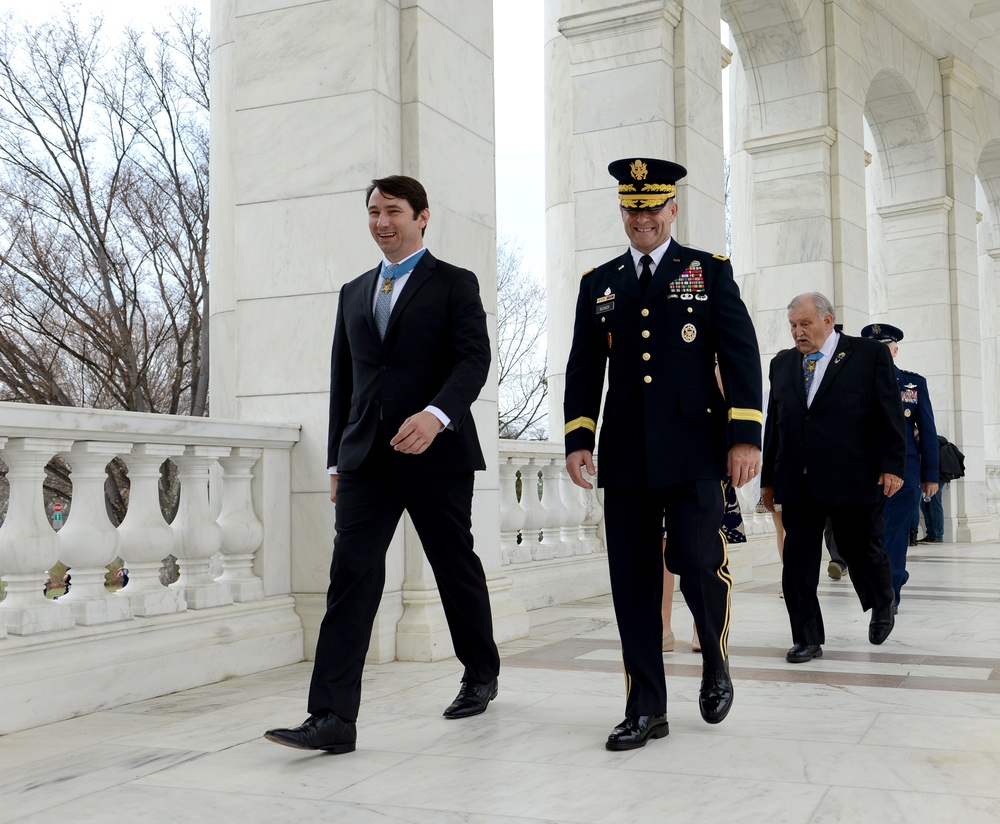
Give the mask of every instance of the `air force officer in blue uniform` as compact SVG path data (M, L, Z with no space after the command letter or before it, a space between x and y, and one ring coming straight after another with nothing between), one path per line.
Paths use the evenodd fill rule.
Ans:
M698 705L706 722L720 723L732 707L733 689L728 670L731 577L727 565L726 542L720 531L724 499L723 480L728 473L739 487L759 472L762 415L760 358L755 331L736 284L728 258L680 245L670 234L678 212L675 182L687 173L682 166L663 160L631 158L610 163L609 172L618 180L621 215L630 246L623 254L584 275L579 290L573 341L567 367L564 411L567 468L575 484L591 489L581 470L593 475L597 423L607 373L607 389L600 437L598 483L603 489L611 586L623 652L627 694L624 719L612 732L605 746L612 750L632 749L667 734L666 691L661 647L662 527L666 521L666 566L680 577L681 589L694 618L702 645L703 675ZM723 388L721 392L715 374L716 356Z
M898 608L902 586L907 582L906 560L910 527L921 495L927 500L938 492L940 449L926 379L919 374L903 370L896 366L895 370L902 403L907 444L906 463L903 488L895 495L886 499L884 516L885 520L884 549L890 560L895 601L894 607ZM861 332L862 337L875 339L887 345L894 359L898 353L898 342L903 339L903 332L897 327L882 322L865 326Z

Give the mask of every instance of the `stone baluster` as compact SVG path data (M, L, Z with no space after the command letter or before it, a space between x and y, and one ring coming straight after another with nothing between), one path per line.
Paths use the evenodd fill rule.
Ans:
M218 521L222 531L222 552L223 574L215 580L228 586L234 601L243 603L264 600L263 581L253 573L254 558L263 541L264 529L254 510L252 498L251 485L254 476L252 470L262 454L262 449L238 447L233 449L230 456L218 459L223 471L222 506Z
M539 460L545 460L531 457L521 469L521 506L525 512L525 522L522 528L522 546L526 544L531 553L532 560L544 560L554 557L554 551L540 542L539 533L545 523L546 513L543 508L538 489Z
M548 459L541 468L543 482L541 503L545 514L542 543L551 554L550 557L563 557L573 554L572 547L568 547L561 539L561 531L568 522L568 512L562 498L561 481L557 459Z
M587 513L587 509L582 493L586 491L574 484L567 469L562 464L559 474L559 485L567 515L566 524L561 531L561 540L568 550L567 554L581 555L586 554L590 551L584 540L583 524Z
M116 596L129 600L134 615L145 617L181 612L187 609L182 592L165 587L159 577L164 558L175 553L175 533L163 516L159 494L160 469L164 461L181 451L182 447L163 444L148 443L135 446L130 454L120 456L127 463L130 482L129 504L126 516L118 530L121 540L120 554L128 570L129 582Z
M584 526L585 543L590 547L590 552L604 552L605 548L599 534L599 525L603 516L603 508L597 487L591 490L584 490L587 514L583 522Z
M212 516L208 490L210 471L215 461L230 454L230 447L186 446L183 455L173 458L178 467L181 486L179 507L172 525L176 538L176 551L180 573L179 579L170 587L183 593L188 609L199 609L232 604L233 598L227 586L211 578L210 567L212 557L222 547L222 529Z
M531 554L526 543L518 544L518 536L527 516L517 500L516 485L518 468L518 459L510 455L499 464L500 494L500 521L501 535L500 540L502 565L524 563L531 560Z
M1 455L8 466L9 498L6 518L0 530L0 568L6 588L6 595L0 606L7 632L14 635L26 635L72 628L75 624L72 612L44 596L45 571L59 560L59 539L46 518L42 492L46 465L53 455L69 450L73 441L41 438L17 438L8 440Z
M128 599L117 598L105 588L108 565L120 555L120 536L108 517L105 493L108 463L117 455L131 450L131 444L100 441L77 441L63 456L71 465L72 501L65 525L59 532L59 560L72 570L72 585L69 591L59 599L59 604L70 608L77 624L87 626L130 620L133 615Z

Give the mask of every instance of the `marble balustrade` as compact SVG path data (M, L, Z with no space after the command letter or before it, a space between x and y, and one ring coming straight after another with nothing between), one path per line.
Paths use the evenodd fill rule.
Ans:
M987 510L989 515L995 518L1000 516L1000 462L986 462L986 473L987 489L986 494Z
M302 660L302 627L290 595L290 452L299 439L299 426L0 403L0 456L8 468L9 498L0 529L0 576L5 590L0 610L0 734L142 696L150 696ZM57 454L71 467L72 499L58 521L42 496L46 464ZM104 491L107 464L117 456L127 465L130 482L127 514L117 529L110 519ZM158 489L161 465L169 459L179 467L180 503L171 524L164 519ZM58 560L71 569L72 587L55 601L42 592L47 572ZM129 571L129 584L116 592L104 588L107 565L120 557ZM168 587L160 582L160 567L168 554L177 557L180 578Z

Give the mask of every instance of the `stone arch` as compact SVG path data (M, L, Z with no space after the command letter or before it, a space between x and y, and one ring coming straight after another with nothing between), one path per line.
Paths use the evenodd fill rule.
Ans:
M882 69L875 74L870 83L866 97L864 111L879 153L887 197L895 202L916 200L941 195L944 190L943 165L937 149L937 141L926 111L917 93L904 77L896 69Z
M746 79L754 132L759 135L796 129L803 122L825 122L826 100L825 63L825 25L823 4L794 0L763 4L757 0L724 0L721 9L722 19L729 25Z

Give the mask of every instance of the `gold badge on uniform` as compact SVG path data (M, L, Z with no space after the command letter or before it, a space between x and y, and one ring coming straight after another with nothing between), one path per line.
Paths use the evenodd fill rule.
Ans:
M906 409L905 411L904 409L904 416L908 418L911 416L911 411L910 409Z
M697 331L694 325L689 323L682 328L681 333L682 338L685 343L690 343L694 341L697 335Z
M642 160L636 159L629 167L632 178L636 180L644 180L648 174L648 167Z

